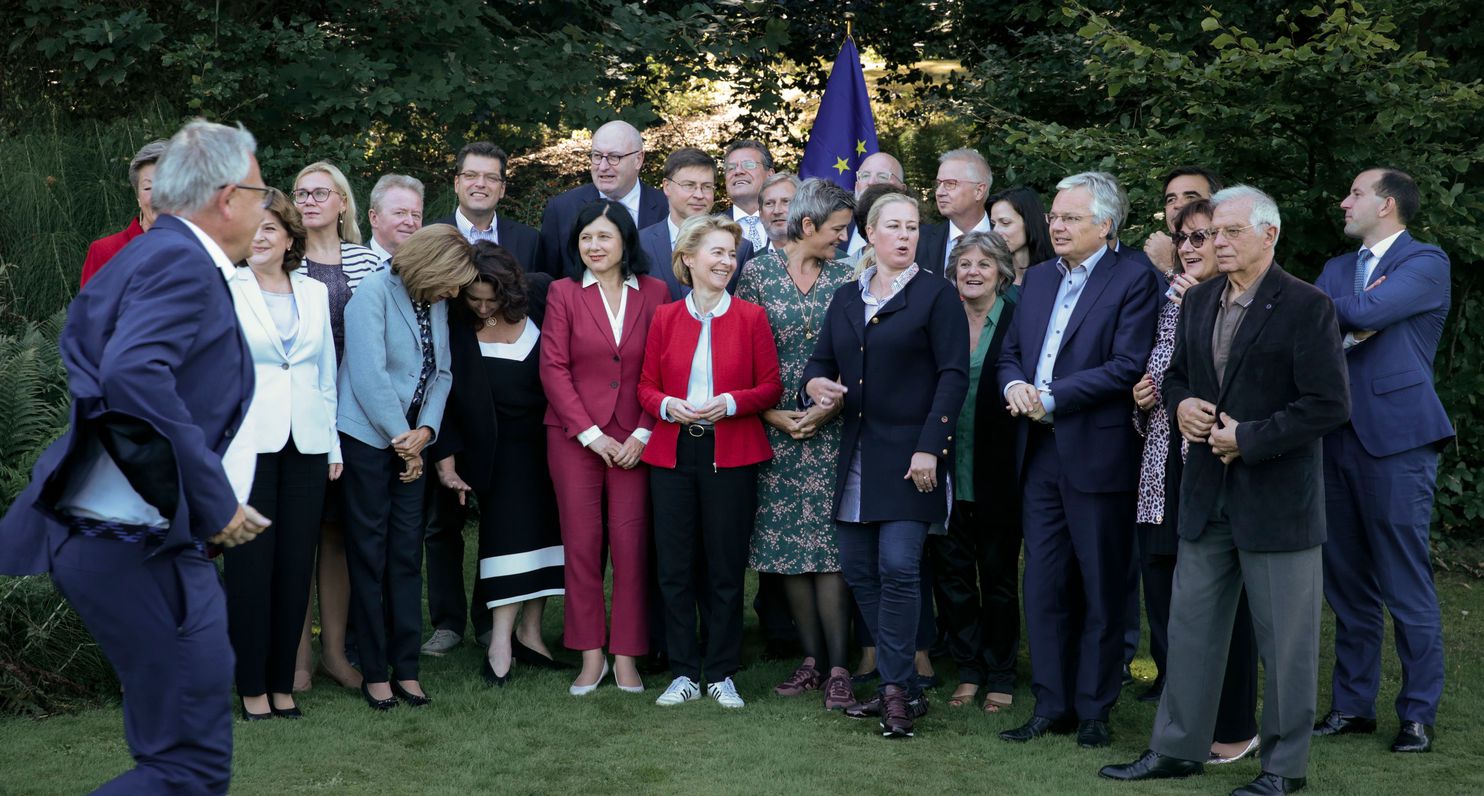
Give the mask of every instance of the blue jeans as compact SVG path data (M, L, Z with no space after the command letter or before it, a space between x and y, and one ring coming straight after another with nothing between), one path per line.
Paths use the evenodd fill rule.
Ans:
M882 684L910 688L915 674L913 663L921 604L920 565L928 524L915 521L897 521L856 523L840 521L836 524L843 573L877 646L877 667Z

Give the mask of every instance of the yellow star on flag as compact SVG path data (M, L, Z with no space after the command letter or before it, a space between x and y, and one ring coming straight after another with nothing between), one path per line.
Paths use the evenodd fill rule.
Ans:
M864 140L858 140L856 147L856 154L861 155L866 154L866 145Z
M837 161L834 167L839 173L844 173L849 170L849 166L845 158L837 158Z

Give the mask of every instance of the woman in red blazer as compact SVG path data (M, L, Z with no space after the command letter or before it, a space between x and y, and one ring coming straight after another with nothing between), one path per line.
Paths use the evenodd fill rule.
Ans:
M570 258L582 267L551 285L542 337L541 381L549 402L546 414L549 465L556 494L565 558L565 645L583 653L583 668L569 690L575 697L592 692L609 671L604 642L614 654L614 679L622 691L637 692L644 690L634 658L649 651L647 613L649 536L648 469L639 461L654 424L654 416L642 409L636 395L646 338L654 311L670 299L666 283L644 274L646 266L633 219L623 204L601 199L582 208L569 235ZM604 558L613 566L611 639L605 634ZM607 553L603 520L606 500Z
M665 306L655 314L637 394L644 410L662 419L642 459L652 466L650 486L654 504L656 557L666 625L665 635L673 680L656 704L674 705L699 698L704 666L708 694L724 707L743 707L731 678L739 668L743 625L743 585L756 498L756 465L771 458L771 448L759 415L774 406L781 394L778 355L764 309L728 295L726 288L736 269L741 227L724 216L693 216L679 228L671 267L680 283L693 288L684 301ZM697 635L697 609L709 634L703 659Z

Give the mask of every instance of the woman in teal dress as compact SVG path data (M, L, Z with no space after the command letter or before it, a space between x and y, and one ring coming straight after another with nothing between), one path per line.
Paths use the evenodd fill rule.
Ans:
M775 408L763 414L774 457L759 468L757 510L748 565L760 572L784 575L785 590L805 657L791 676L774 689L779 695L792 696L824 688L826 709L843 709L854 702L849 672L845 667L850 611L849 591L842 576L832 513L835 467L842 430L833 413L814 408L800 411L798 395L788 390ZM750 261L735 290L737 296L766 308L778 351L783 384L797 384L814 346L835 289L853 279L851 266L833 259L851 221L854 199L849 193L825 180L805 180L788 207L788 240L781 251L767 251Z

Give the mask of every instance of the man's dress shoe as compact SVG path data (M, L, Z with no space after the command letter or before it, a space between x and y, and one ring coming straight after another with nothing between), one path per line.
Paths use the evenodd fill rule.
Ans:
M1099 776L1120 781L1136 781L1171 778L1180 778L1203 773L1203 764L1198 761L1189 761L1163 755L1147 749L1140 758L1128 764L1104 766L1099 772Z
M1293 793L1304 788L1306 784L1306 778L1287 778L1267 772L1263 772L1250 783L1232 791L1230 796L1276 796Z
M1430 752L1432 747L1432 740L1430 730L1423 723L1412 721L1404 721L1391 745L1392 752L1411 753Z
M1376 730L1377 724L1375 719L1343 713L1337 710L1331 710L1323 719L1313 727L1313 736L1328 736L1350 734L1370 734Z
M1079 723L1077 734L1077 741L1080 748L1098 748L1110 746L1111 738L1109 727L1107 721L1097 720L1084 720Z
M1038 716L1032 716L1027 722L1019 727L999 733L1001 739L1012 742L1024 743L1050 733L1066 733L1072 731L1073 725L1068 721L1058 721Z

